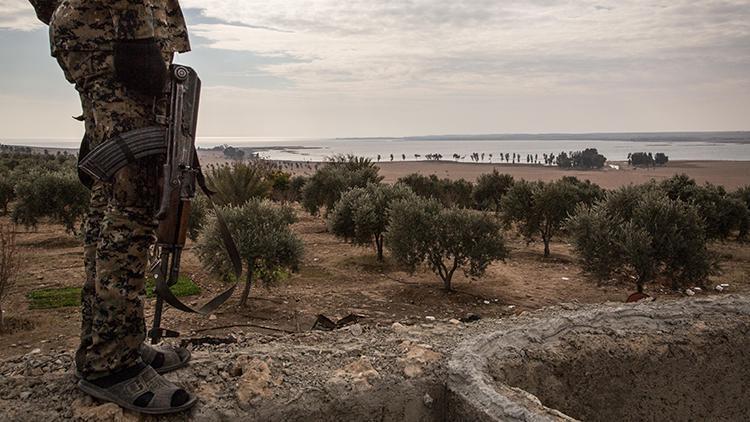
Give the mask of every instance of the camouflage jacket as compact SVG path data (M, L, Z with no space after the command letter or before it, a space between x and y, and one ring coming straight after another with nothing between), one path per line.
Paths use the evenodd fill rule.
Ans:
M164 52L185 52L190 50L190 46L185 22L178 0L30 0L41 20L52 9L50 24L50 39L53 56L59 51L105 51L112 50L114 41L119 40L155 38Z

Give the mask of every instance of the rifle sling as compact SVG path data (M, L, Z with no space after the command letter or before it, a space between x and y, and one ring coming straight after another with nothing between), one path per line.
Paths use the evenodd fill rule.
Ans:
M213 298L201 307L196 309L184 303L171 292L166 277L156 281L155 291L157 295L173 307L184 312L205 315L211 314L215 310L227 301L233 294L237 286L237 283L233 284L230 288Z
M200 308L196 309L184 303L172 293L168 283L168 277L163 277L157 280L155 289L158 296L175 308L187 313L194 313L206 315L211 313L227 301L233 294L236 288L242 273L241 259L236 244L233 239L224 219L212 199L214 192L207 187L204 175L200 169L196 151L194 158L195 166L198 170L196 177L198 184L206 195L208 199L209 206L216 216L222 240L232 262L235 277L237 281L228 289L212 299Z
M242 273L242 267L241 258L237 247L232 237L229 229L219 210L216 206L212 198L215 193L208 188L205 177L202 171L197 152L194 148L194 165L197 170L196 177L196 181L208 199L209 206L216 216L223 242L232 263L235 277L239 279Z

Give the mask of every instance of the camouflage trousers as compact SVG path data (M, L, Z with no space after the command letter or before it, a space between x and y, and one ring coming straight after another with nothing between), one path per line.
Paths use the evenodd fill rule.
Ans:
M146 335L143 299L145 288L145 274L148 249L154 242L155 219L154 212L158 198L159 162L155 157L130 164L118 172L111 182L96 181L91 188L91 206L84 227L84 257L86 277L82 292L82 309L81 342L76 354L76 367L86 378L96 378L107 375L140 362L139 348ZM68 80L73 83L80 94L86 128L84 142L89 142L92 148L123 132L156 124L153 99L127 90L114 79L113 58L110 52L75 52L57 52L57 59Z

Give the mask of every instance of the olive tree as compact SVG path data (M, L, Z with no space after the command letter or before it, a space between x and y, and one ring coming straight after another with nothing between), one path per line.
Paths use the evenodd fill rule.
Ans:
M739 238L745 238L750 224L750 214L745 203L736 195L730 195L723 187L707 183L701 186L685 174L674 176L661 182L659 186L671 199L678 200L695 205L698 212L705 222L707 236L711 239L726 239L736 230Z
M732 195L732 196L741 201L746 205L746 207L750 208L750 185L746 185L737 189Z
M389 227L386 236L386 242L395 259L410 270L415 271L418 265L425 264L440 277L446 290L452 290L451 284L454 273L460 268L468 277L481 277L492 262L505 259L508 255L500 225L494 218L490 218L476 211L454 207L444 208L436 199L415 198L395 201L391 207Z
M278 205L268 200L252 199L242 205L222 207L220 211L238 247L241 256L247 265L245 286L239 305L245 306L250 293L254 275L261 274L267 277L283 269L296 270L303 252L302 242L291 230L290 225L297 221L293 211L288 205ZM215 216L211 214L198 240L197 250L201 262L213 271L228 274L231 270L231 263L223 243L221 233Z
M229 164L214 165L207 167L206 180L208 188L215 193L212 198L218 205L232 205L239 206L254 198L267 198L271 195L272 182L269 178L270 171L265 163L259 160L251 161L236 161Z
M414 173L398 179L398 183L408 186L419 196L425 198L434 198L441 202L444 206L448 207L455 206L463 208L472 208L474 201L472 196L474 189L473 184L463 179L453 180L447 178L441 179L434 175L426 176Z
M4 331L4 326L3 303L9 294L10 290L15 284L19 266L18 250L15 241L15 233L12 227L7 225L0 225L0 332Z
M188 238L194 241L197 240L201 230L205 224L208 217L208 207L209 209L208 198L204 195L199 193L191 202L190 215L188 221Z
M544 257L550 257L550 241L561 229L564 221L574 211L577 204L583 201L583 193L576 185L564 180L559 180L551 183L521 181L514 184L502 200L503 218L507 224L516 223L521 233L530 243L539 234L544 244Z
M472 196L477 209L500 213L502 197L507 193L514 183L514 177L508 174L500 174L497 170L493 170L493 172L488 174L483 174L477 179Z
M292 177L290 181L289 192L289 200L292 202L300 202L302 199L302 192L304 187L307 182L307 177L299 175Z
M0 181L0 212L2 216L8 213L8 207L10 203L15 197L15 192L13 184L4 176Z
M696 207L687 203L669 198L657 190L645 190L628 215L618 213L610 201L620 200L630 192L611 193L606 199L592 207L579 206L575 214L566 223L576 249L582 259L584 269L603 279L617 272L632 276L637 285L638 292L642 293L644 284L662 275L670 279L674 289L694 282L702 285L715 268L715 261L706 246L707 238L702 220Z
M397 200L414 198L415 194L405 185L368 184L365 188L354 188L344 193L328 215L328 227L333 234L359 245L368 245L375 243L378 261L383 261L384 236L389 224L389 214L391 203Z
M330 212L343 193L352 188L366 186L370 183L379 183L383 178L378 174L379 170L370 159L350 155L346 156L338 155L331 158L307 180L302 189L302 205L309 212L314 215L318 214L321 208L325 207L326 214Z
M89 192L79 181L76 175L72 171L60 172L41 171L20 179L15 188L17 200L11 215L14 222L23 225L28 228L35 228L41 218L49 218L51 222L63 224L69 232L75 232L76 223L81 221L87 211L90 197Z

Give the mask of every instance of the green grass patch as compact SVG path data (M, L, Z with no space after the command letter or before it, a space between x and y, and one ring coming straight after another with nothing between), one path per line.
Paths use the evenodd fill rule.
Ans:
M30 301L30 309L51 309L67 307L74 307L80 305L81 292L81 288L58 288L56 289L45 289L33 291L28 294L28 297Z
M175 285L171 286L171 290L175 296L180 297L190 296L199 294L201 291L200 287L195 284L188 276L181 275ZM155 282L153 278L148 278L146 284L147 297L151 298L155 297L154 286L155 286Z
M30 309L52 309L68 307L75 307L80 306L81 288L67 287L69 288L42 289L30 292L28 295L30 302ZM188 276L180 276L177 283L170 288L177 298L199 294L202 290ZM146 283L146 295L149 299L155 297L154 288L155 283L153 279L149 278Z

